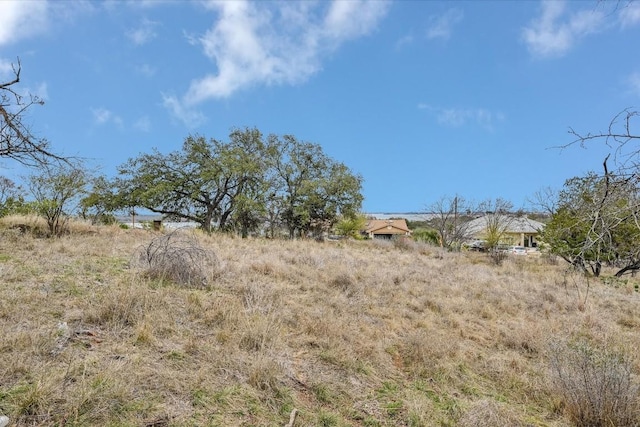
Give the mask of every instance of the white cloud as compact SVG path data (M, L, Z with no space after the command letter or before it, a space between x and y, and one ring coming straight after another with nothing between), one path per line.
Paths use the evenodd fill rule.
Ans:
M94 13L97 9L93 2L86 0L64 1L40 0L21 1L15 0L0 0L0 46L10 44L26 38L38 36L48 33L53 27L61 27L75 20L84 15Z
M417 106L418 109L427 111L435 116L438 123L450 127L461 127L471 124L479 126L487 130L492 131L496 125L505 120L505 115L501 112L493 112L484 108L462 108L440 107L433 106L426 103L419 103Z
M94 118L94 122L99 125L105 125L111 123L115 124L118 128L122 129L124 125L122 118L115 114L111 111L102 107L100 108L91 109Z
M272 85L295 84L304 82L320 69L322 59L340 47L346 41L366 35L373 31L388 9L388 2L363 0L323 2L252 2L245 0L232 1L210 1L206 3L206 8L216 14L216 20L210 29L197 39L204 52L216 65L217 71L194 80L182 98L164 97L164 105L178 117L191 123L202 120L194 109L196 105L210 99L225 98L242 89L256 85Z
M47 1L0 1L0 46L7 44L42 33L48 28L48 21L47 17L49 8Z
M349 1L333 0L324 21L324 25L320 32L326 37L335 39L340 43L347 40L365 35L375 28L380 19L386 14L389 5L383 1L375 1L357 0Z
M588 9L572 13L566 13L566 2L555 0L543 0L541 4L541 15L523 29L522 36L530 51L534 56L545 57L562 56L581 38L602 28L606 13L593 9Z
M127 36L135 45L140 46L144 45L148 43L157 37L157 32L156 34L155 29L158 25L158 23L147 19L144 19L138 28L131 30L127 32Z
M439 38L445 40L450 39L454 24L455 25L462 21L464 15L462 10L455 8L447 10L443 15L431 17L427 30L427 39L437 39Z

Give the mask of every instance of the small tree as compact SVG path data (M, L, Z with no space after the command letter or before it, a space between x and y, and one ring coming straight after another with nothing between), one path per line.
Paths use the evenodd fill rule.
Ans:
M22 189L11 180L5 177L0 176L0 217L10 214L24 207L24 200L22 196Z
M357 239L361 238L361 231L364 230L367 221L365 217L360 214L355 215L345 216L339 220L335 227L336 233L341 236L353 238Z
M487 200L481 204L481 209L485 211L484 218L486 222L485 231L485 246L493 260L497 263L500 263L504 257L504 253L500 251L499 246L511 224L512 218L510 214L513 206L509 201L499 198L494 200Z
M28 177L28 188L34 200L35 211L46 219L50 236L59 236L65 232L70 213L76 208L80 197L86 192L87 174L85 169L79 166L63 165L48 165L43 167L39 173Z
M469 215L476 210L470 202L457 195L453 197L444 196L428 207L428 212L434 216L430 222L432 226L436 231L438 235L438 245L449 250L458 251L462 245L469 237Z

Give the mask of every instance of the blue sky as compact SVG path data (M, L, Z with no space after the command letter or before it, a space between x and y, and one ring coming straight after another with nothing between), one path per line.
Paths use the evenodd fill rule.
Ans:
M607 150L601 145L555 149L572 141L569 127L586 133L605 130L615 113L640 104L640 2L554 1L369 1L358 0L281 2L209 1L0 1L0 81L10 76L10 65L19 57L22 64L21 90L41 95L46 105L33 108L27 119L35 133L50 140L55 151L87 158L89 164L110 177L128 159L155 147L164 153L179 149L189 133L225 140L233 127L256 127L266 134L293 134L299 139L320 144L327 154L364 176L364 212L419 212L443 196L456 194L477 201L501 196L521 208L541 187L560 187L565 179L599 169ZM0 173L14 178L25 172L12 162L2 161Z

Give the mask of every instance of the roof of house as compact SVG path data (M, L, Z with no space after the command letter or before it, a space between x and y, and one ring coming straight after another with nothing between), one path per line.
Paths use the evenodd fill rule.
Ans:
M528 218L524 216L519 217L511 215L505 215L500 219L503 221L506 228L505 233L525 233L532 234L540 232L545 226L545 224ZM488 217L486 215L470 221L468 224L468 229L469 233L474 234L482 232L487 226Z
M406 219L393 219L379 220L376 219L368 221L365 227L365 233L384 234L389 234L401 232L404 233L409 233L410 231L406 223Z

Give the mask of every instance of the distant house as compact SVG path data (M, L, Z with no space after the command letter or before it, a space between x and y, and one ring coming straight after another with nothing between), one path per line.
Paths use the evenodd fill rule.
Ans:
M502 223L500 225L504 230L503 239L504 243L532 248L538 245L537 239L540 233L544 228L545 224L528 218L525 216L504 215L499 218ZM485 215L470 221L467 225L467 233L475 239L483 239L485 236L489 217Z
M411 232L406 223L406 219L389 219L381 220L373 219L367 221L363 234L373 239L391 239L396 236L410 236Z

